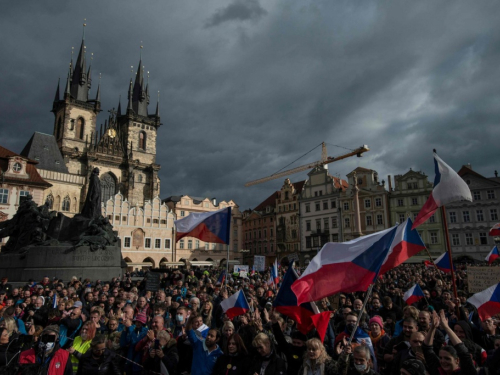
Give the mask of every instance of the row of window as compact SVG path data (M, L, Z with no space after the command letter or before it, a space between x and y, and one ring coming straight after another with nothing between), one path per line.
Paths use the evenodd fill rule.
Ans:
M8 204L9 196L9 189L4 188L0 188L0 204ZM28 191L20 191L19 198L19 202L17 203L20 203L21 199L21 197L26 196L30 194Z
M495 191L493 190L487 190L486 193L479 191L474 191L472 192L473 200L476 201L481 200L485 193L487 198L487 199L492 200L490 199L495 199ZM419 205L419 201L418 197L411 197L407 199L409 199L412 206L417 206ZM406 206L405 205L406 198L398 198L396 202L397 206L400 207Z
M465 241L465 245L467 246L478 245L488 245L488 234L485 232L480 232L478 238L474 238L473 234L471 233L465 233L464 235ZM461 242L462 234L457 233L453 233L451 236L452 244L454 246L460 246Z
M485 221L485 212L481 209L477 209L475 212L475 218L477 222ZM494 209L489 209L489 216L491 221L498 221L498 211L495 207ZM465 210L462 213L462 222L466 223L471 221L471 211ZM450 223L458 223L458 217L457 212L453 211L449 211L449 219Z
M159 220L160 219L152 219L153 224L159 224L165 225L167 224L167 220L163 219ZM115 224L120 222L120 217L119 215L115 215L114 218L114 222ZM122 216L121 218L122 222L126 222L127 220L127 216ZM151 222L151 218L146 218L146 223L150 224ZM110 221L113 219L113 215L107 215L107 216Z
M267 229L263 229L261 232L261 230L257 231L253 231L253 239L258 239L267 238ZM252 232L250 231L245 233L245 240L252 240ZM273 238L274 236L274 232L273 228L269 228L270 232L270 237ZM257 238L257 234L258 232L258 236Z
M407 216L403 213L400 213L398 217L398 221L400 224L406 221ZM435 214L433 214L427 221L427 223L435 223L436 221ZM418 212L414 212L410 215L414 216L412 218L413 221L417 220ZM408 216L410 216L409 214Z
M186 249L186 241L187 243L187 249L191 250L196 249L200 249L200 240L195 240L194 243L194 248L193 245L193 240L190 239L186 240L183 239L179 240L179 249ZM222 250L227 249L227 245L223 244L209 243L205 243L204 249L207 250ZM234 246L237 247L237 243L235 242Z
M152 238L145 238L144 241L144 248L149 249L153 248L152 247L153 241L152 243ZM154 249L162 249L162 239L154 239ZM124 241L123 246L125 248L131 248L131 237L124 237ZM171 249L171 239L164 239L164 249Z
M320 232L322 228L326 230L330 228L330 218L325 218L322 220L317 218L315 222L316 226L315 229ZM366 226L372 226L374 221L372 215L366 215L365 222ZM384 225L383 215L378 213L376 216L376 225ZM331 228L337 228L338 226L337 217L331 217ZM344 227L349 229L350 225L350 218L345 216L344 221ZM306 231L312 231L311 222L309 219L306 223Z
M294 202L292 207L292 205L290 202L289 204L285 204L281 205L278 206L278 211L281 212L291 211L293 207L293 210L297 210L297 204L295 203Z
M265 217L261 219L247 220L243 223L245 227L249 227L253 226L253 227L261 225L262 223L265 224L267 223L267 217ZM271 223L273 222L273 218L271 217L269 217L269 222Z
M330 200L330 208L329 206L328 201L319 202L315 202L314 205L315 211L327 210L329 208L333 209L337 208L336 200ZM367 209L372 208L372 203L374 203L374 207L382 207L382 198L378 197L373 200L369 198L364 199L364 207ZM349 202L343 202L343 211L349 211L350 207ZM305 203L305 212L311 212L311 206L309 203Z
M255 246L254 247L251 243L247 245L251 253L256 254L264 254L268 253L268 248L266 243L264 243L264 245L261 243L255 244ZM271 241L269 249L270 254L274 252L274 245Z

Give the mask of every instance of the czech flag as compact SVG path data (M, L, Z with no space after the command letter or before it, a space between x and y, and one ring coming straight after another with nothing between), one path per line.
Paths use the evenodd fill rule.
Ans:
M277 260L276 258L273 265L271 268L271 276L275 285L277 285L279 281L278 273L278 269Z
M443 254L434 261L434 263L437 267L437 268L446 273L450 273L451 271L451 267L449 257L447 252ZM453 266L453 270L456 270L455 266Z
M229 207L212 212L200 213L192 213L188 216L174 222L177 230L176 241L177 241L186 236L194 237L206 242L215 243L229 244L230 236L231 208Z
M489 232L489 236L500 236L500 223L497 223L491 228Z
M299 305L305 302L320 300L325 297L342 291L348 293L358 291L366 291L369 285L374 282L390 249L398 227L394 227L379 232L358 238L351 241L340 243L327 243L312 260L300 278L294 282L291 288L297 297Z
M249 311L250 308L244 294L240 289L238 292L232 295L228 298L221 302L220 306L221 306L224 312L230 320L237 316L242 315Z
M424 261L424 264L426 268L435 268L434 264L430 261Z
M471 191L463 179L434 152L435 177L433 190L428 199L420 211L413 225L412 229L413 229L426 222L434 213L438 208L452 202L464 200L472 201Z
M467 300L469 302L477 308L480 319L483 321L499 313L500 313L500 283L492 286L481 292L475 294Z
M224 269L219 276L218 281L217 279L217 283L224 284L224 283L226 276L226 270Z
M417 231L412 229L412 222L409 217L406 221L397 227L396 234L393 241L386 259L381 267L380 274L382 275L389 270L398 266L408 259L425 249L425 245Z
M496 245L490 252L486 258L484 259L489 263L487 264L492 264L500 255L499 249Z
M424 294L419 284L415 284L414 286L404 293L403 298L408 305L411 305L419 301L424 298Z

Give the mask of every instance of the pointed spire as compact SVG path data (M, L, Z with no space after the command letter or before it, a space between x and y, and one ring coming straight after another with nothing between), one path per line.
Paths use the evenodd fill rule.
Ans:
M127 110L131 110L133 111L132 101L133 99L133 86L132 78L130 81L128 97L128 106Z
M101 123L100 128L100 139L102 139L103 135L103 126Z
M56 92L54 100L54 102L58 102L60 99L60 79L59 77L58 82Z
M121 116L121 94L119 97L119 102L117 112L117 116Z
M148 117L148 108L147 110L148 102L148 97L147 90L144 83L144 67L142 64L142 49L143 47L141 43L141 49L139 65L137 71L133 88L133 94L132 101L133 105L132 107L134 112L138 115Z
M71 96L70 88L71 86L71 62L70 64L69 71L68 73L66 86L65 93L65 98Z
M85 35L83 35L81 44L80 49L77 60L74 66L73 66L71 86L71 95L77 100L87 102L88 100L88 91L90 87L90 81L88 75L90 72L90 66L87 72L86 65L86 56ZM84 22L84 31L86 25Z
M99 81L97 91L96 98L96 102L100 102L100 92L101 76L101 72L99 75Z
M160 91L158 91L158 96L156 110L155 115L158 119L159 115L159 105L160 95Z
M93 53L91 53L91 60L87 74L87 85L89 90L91 87L91 80L92 82L91 75L91 67L93 59Z

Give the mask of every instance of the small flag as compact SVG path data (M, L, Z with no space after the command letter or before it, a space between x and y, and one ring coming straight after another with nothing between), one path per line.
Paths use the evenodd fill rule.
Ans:
M500 236L500 223L497 223L491 228L489 232L489 236Z
M415 284L414 286L404 293L403 298L408 305L411 305L419 301L424 298L424 294L419 284Z
M484 259L489 263L487 264L492 264L500 255L499 249L496 245L490 252L486 258Z
M217 283L224 284L226 276L226 270L224 269L219 276L218 281L217 279Z
M229 244L230 236L231 212L231 208L229 207L212 212L198 213L193 213L179 220L174 221L177 230L176 237L176 241L177 241L186 236L194 237L206 242L215 243Z
M276 258L273 265L271 268L271 273L274 284L277 285L279 281L278 273L278 269L277 260Z
M53 309L57 308L57 293L54 292L52 303L52 307Z
M435 268L433 262L429 261L424 261L424 264L426 268Z
M437 268L446 273L450 273L451 269L449 257L447 252L443 254L434 261L434 263L437 267ZM453 266L453 270L455 270L455 266Z
M481 292L475 294L467 300L469 302L477 308L480 319L483 321L499 313L500 313L500 283L492 286Z
M232 295L228 298L221 302L220 306L221 306L224 312L230 320L237 316L242 315L249 311L250 308L244 294L239 290L238 292Z

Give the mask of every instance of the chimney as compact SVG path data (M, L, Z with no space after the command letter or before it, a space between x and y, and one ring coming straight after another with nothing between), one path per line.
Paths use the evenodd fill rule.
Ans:
M391 175L388 175L388 182L389 192L393 191L392 190L392 184Z
M495 177L498 177L498 171L496 170L494 171Z
M212 202L215 207L217 204L216 198L212 198Z

